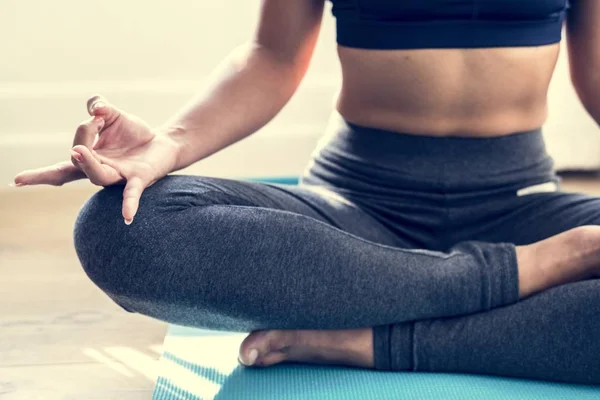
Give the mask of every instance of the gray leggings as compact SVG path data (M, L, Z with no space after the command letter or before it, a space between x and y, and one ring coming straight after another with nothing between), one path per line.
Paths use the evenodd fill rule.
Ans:
M121 216L122 186L106 188L96 194L84 205L75 226L75 247L85 271L96 284L124 309L178 324L220 330L374 328L375 365L377 369L477 373L600 385L600 280L589 280L561 286L519 301L515 245L531 243L580 225L600 224L600 198L561 192L539 130L490 139L440 138L394 133L351 125L335 117L298 187L189 176L168 176L144 192L139 213L131 227L124 224Z

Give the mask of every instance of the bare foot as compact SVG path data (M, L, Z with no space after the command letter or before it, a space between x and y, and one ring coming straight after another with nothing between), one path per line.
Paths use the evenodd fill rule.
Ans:
M372 328L337 330L268 330L252 332L242 343L240 349L239 362L247 366L269 366L283 362L297 362L317 364L330 364L352 366L366 368L374 368Z
M517 247L517 257L519 269L520 297L525 297L552 287L571 282L600 277L600 226L581 226L529 245Z

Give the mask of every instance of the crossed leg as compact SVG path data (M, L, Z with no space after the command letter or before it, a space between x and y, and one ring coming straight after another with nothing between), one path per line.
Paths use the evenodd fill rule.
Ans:
M255 332L243 342L241 352L246 363L252 362L256 365L270 365L287 360L350 365L369 368L441 372L459 372L497 375L578 383L600 384L600 279L589 279L552 288L510 305L462 316L425 319L381 326L349 330L275 330ZM512 199L507 208L511 210L497 223L492 223L487 230L477 230L477 235L462 238L490 242L510 242L521 245L535 243L578 227L582 235L573 239L577 242L571 248L556 241L556 248L549 247L545 255L569 268L583 252L598 260L600 255L600 237L596 225L600 225L600 198L578 194L552 193ZM252 349L260 350L253 354Z
M598 231L576 231L528 246L517 247L509 243L463 242L444 252L411 249L416 245L394 235L354 205L331 193L305 188L284 188L271 185L196 177L171 176L161 180L145 192L135 224L125 226L120 215L122 187L107 188L94 195L83 208L75 227L75 247L87 275L121 307L169 322L212 329L257 332L243 343L241 359L248 364L252 349L257 350L255 365L263 365L292 358L403 370L442 370L448 364L453 370L521 376L508 361L495 367L497 360L489 357L491 351L510 354L509 346L520 349L531 344L523 339L516 345L505 334L506 347L478 353L482 363L469 362L453 365L437 359L424 343L436 343L449 335L446 328L432 329L448 321L470 321L457 324L455 340L466 353L477 345L468 341L493 328L494 312L533 304L527 316L538 315L550 291L531 296L553 286L589 277L598 257L580 244L582 238L596 237L600 243ZM344 351L325 352L329 342L310 339L306 332L335 333L335 342L357 344L353 360L338 359ZM566 354L577 367L572 376L560 375L569 381L585 380L580 371L594 362L590 357L582 361L576 350ZM272 329L296 330L296 342L273 347ZM534 377L554 379L564 369L555 364L550 374L540 369ZM590 296L582 288L570 303L584 304ZM553 357L565 356L565 352L542 348ZM524 309L517 308L505 318L512 320ZM529 329L529 325L515 323L513 330ZM573 350L582 344L572 340L566 346ZM542 361L536 352L529 364ZM548 327L562 321L555 316ZM360 340L353 339L353 330L360 333ZM588 287L589 282L582 282L573 287ZM560 254L577 254L562 260ZM582 332L575 323L569 329ZM565 268L564 260L574 262ZM528 302L518 300L529 296Z

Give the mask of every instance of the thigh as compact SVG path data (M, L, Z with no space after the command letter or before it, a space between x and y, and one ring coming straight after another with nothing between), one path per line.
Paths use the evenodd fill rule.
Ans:
M172 175L159 181L145 191L140 202L140 211L137 218L138 222L147 213L166 212L182 210L192 207L212 205L229 205L253 207L286 211L307 216L368 240L382 244L408 247L382 224L363 211L358 206L341 196L321 187L284 185L196 176ZM100 192L105 197L116 197L115 201L106 204L114 204L114 213L120 213L120 199L122 188L114 187Z
M171 177L157 182L143 196L139 213L131 226L125 225L121 216L122 187L107 188L94 195L83 208L75 226L74 243L83 268L93 282L124 308L163 320L186 325L225 330L284 329L344 329L440 316L465 314L517 301L516 269L512 245L464 244L447 254L422 250L410 250L380 243L384 241L393 242L382 229L359 209L335 195L309 188L292 188L207 178Z
M552 193L544 193L508 199L501 205L490 206L490 210L496 210L489 213L487 220L482 219L479 227L474 227L468 234L470 240L479 240L491 242L506 242L523 245L539 241L576 227L587 225L600 225L600 197L593 196L577 193L554 192Z

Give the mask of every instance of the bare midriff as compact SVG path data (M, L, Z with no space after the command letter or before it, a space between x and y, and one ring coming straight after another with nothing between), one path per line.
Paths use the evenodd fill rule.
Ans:
M489 137L533 130L542 126L547 116L547 93L559 52L559 44L537 47L467 49L382 50L371 50L337 47L342 67L343 83L337 101L337 111L348 121L358 125L417 135L442 136Z

